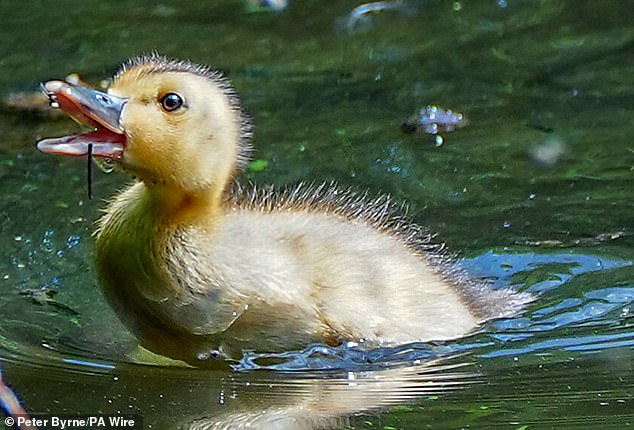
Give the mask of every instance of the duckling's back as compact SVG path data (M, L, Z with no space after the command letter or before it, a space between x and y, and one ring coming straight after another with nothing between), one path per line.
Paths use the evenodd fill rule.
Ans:
M317 318L339 339L362 340L378 344L399 344L414 341L445 340L463 336L486 320L516 313L530 298L507 289L493 290L468 276L456 260L446 253L443 246L433 243L431 235L403 215L404 210L382 195L373 199L329 184L313 187L302 184L283 191L272 187L261 189L241 189L238 185L233 193L232 211L226 218L215 245L220 252L213 259L234 258L225 265L237 273L257 273L265 276L253 282L254 295L269 294L268 301L284 300L312 310Z

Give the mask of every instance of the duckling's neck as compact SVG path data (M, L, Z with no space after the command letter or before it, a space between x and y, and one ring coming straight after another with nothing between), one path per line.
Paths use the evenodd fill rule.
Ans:
M223 213L223 198L226 187L212 187L194 191L186 190L176 186L151 184L151 185L141 182L143 198L148 200L158 221L173 225L192 223L209 224Z

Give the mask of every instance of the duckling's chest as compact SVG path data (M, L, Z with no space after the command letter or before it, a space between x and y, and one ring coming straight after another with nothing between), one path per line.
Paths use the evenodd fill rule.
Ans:
M251 276L242 264L237 265L233 259L227 260L227 247L213 245L214 233L208 229L194 228L170 228L159 222L142 199L129 199L124 192L108 209L100 221L95 250L96 267L100 285L106 298L119 317L147 348L159 353L193 362L199 354L215 349L236 350L264 342L275 343L276 339L285 336L275 336L276 319L281 321L284 314L294 315L301 320L312 320L294 305L281 314L279 307L273 306L266 295L257 300L252 293L252 286L261 282L264 276ZM266 328L270 335L262 339L260 333ZM287 325L280 323L280 330L286 334ZM246 253L236 251L236 257Z
M128 198L125 192L120 198L112 203L100 221L96 239L95 254L95 263L100 285L107 300L120 317L137 336L144 337L149 327L155 326L163 328L178 300L177 287L165 267L165 256L166 244L171 233L158 227L151 215L151 209L141 200Z

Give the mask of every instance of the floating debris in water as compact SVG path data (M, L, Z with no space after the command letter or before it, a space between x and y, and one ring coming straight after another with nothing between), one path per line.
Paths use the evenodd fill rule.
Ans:
M91 88L95 87L90 82L85 79L77 72L74 72L67 75L64 79L66 82L71 84L75 86L81 86ZM108 89L111 84L111 79L104 79L99 82L98 87L104 90Z
M80 314L69 306L59 302L55 298L57 291L45 287L40 289L25 289L19 292L20 295L28 298L33 304L41 306L49 306L57 312L66 316L75 324L79 323Z
M407 120L402 125L403 132L410 134L418 131L429 134L435 135L435 142L436 146L441 146L444 142L444 137L439 133L452 132L465 126L469 123L464 114L450 110L446 110L438 106L433 105L429 105L420 110L417 117L413 120Z
M256 12L272 11L277 12L281 11L287 8L288 4L288 0L246 0L246 10L251 13Z
M8 108L13 110L27 112L32 112L49 116L61 116L65 114L58 112L59 107L59 103L56 98L49 94L46 90L42 88L38 91L15 91L11 92L2 100L2 104ZM93 86L78 73L72 73L64 78L67 82L76 85L87 87ZM111 82L107 78L99 82L99 87L103 90L107 90ZM53 110L49 109L50 106Z
M180 11L176 8L161 3L152 9L150 13L155 16L163 18L166 18L175 16Z
M413 9L407 6L403 0L394 0L392 1L381 1L366 3L364 3L356 7L341 21L339 25L350 31L360 28L368 28L371 24L371 15L390 10L398 11L404 13L411 11Z
M554 128L543 123L539 122L535 122L527 124L528 127L541 131L545 133L552 133L554 132Z
M64 80L69 83L76 86L83 86L87 87L91 85L78 73L74 72L67 75Z
M38 91L18 91L10 92L2 101L2 105L13 110L41 114L49 116L61 116L65 114L58 112L59 104L56 98L49 94L43 88ZM78 73L71 73L65 77L65 81L74 85L79 86L91 87L93 86ZM106 90L111 84L110 80L105 79L99 82L99 86L102 90Z
M613 231L615 232L601 233L593 237L576 239L567 242L560 240L551 239L543 240L531 240L515 241L515 244L523 246L531 246L555 248L591 247L598 246L606 242L613 241L632 236L630 233L623 231Z
M542 166L547 167L552 167L559 162L567 157L569 152L568 147L562 139L555 137L546 140L539 144L535 145L529 149L529 155L533 161Z
M54 112L49 109L49 99L43 95L38 91L29 92L25 91L10 92L3 100L1 104L13 110L20 111L47 114Z
M417 119L419 125L427 134L437 134L441 132L451 132L459 128L464 127L467 123L465 116L461 113L450 110L446 110L438 106L430 105L420 111L419 116Z

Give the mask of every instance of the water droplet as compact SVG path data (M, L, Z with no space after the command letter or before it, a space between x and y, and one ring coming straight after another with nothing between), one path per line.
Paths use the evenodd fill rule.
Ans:
M80 237L76 235L70 235L67 240L67 246L68 248L72 248L76 246L80 243Z
M105 158L101 158L93 157L93 160L99 169L103 172L107 174L111 173L113 171L114 167L114 161L111 159Z
M202 361L206 360L210 358L210 353L208 352L202 352L197 354L197 359Z

